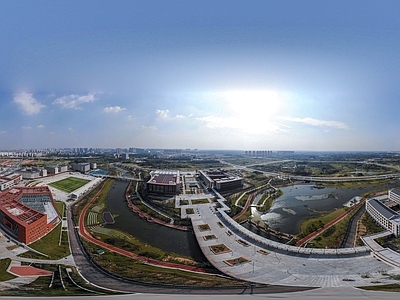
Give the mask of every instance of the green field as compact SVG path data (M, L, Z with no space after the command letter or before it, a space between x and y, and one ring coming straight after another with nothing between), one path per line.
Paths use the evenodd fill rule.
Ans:
M63 191L67 193L70 193L90 182L90 180L83 179L74 177L69 177L64 179L48 184L51 186L59 190Z

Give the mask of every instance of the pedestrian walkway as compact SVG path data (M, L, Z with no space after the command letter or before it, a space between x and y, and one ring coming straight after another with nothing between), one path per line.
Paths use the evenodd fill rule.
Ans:
M226 274L236 278L257 283L281 285L316 287L333 287L374 285L378 281L382 283L395 283L386 274L396 270L395 268L371 256L365 247L360 247L359 250L355 249L316 249L307 248L299 249L297 253L286 251L295 247L277 243L268 246L261 240L265 238L249 233L244 233L227 221L225 212L221 208L216 209L210 205L198 205L199 213L191 216L194 231L201 249L206 257L217 269ZM215 252L215 248L224 249L221 253Z

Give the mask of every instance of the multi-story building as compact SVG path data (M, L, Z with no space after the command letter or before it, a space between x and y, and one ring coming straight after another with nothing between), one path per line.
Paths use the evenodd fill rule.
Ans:
M399 204L400 204L400 191L399 191L395 189L392 189L388 191L388 196L390 200L394 201Z
M163 171L159 170L152 172L151 177L149 181L147 181L147 189L149 193L172 194L180 194L180 176L179 171Z
M59 173L59 167L57 166L46 166L45 168L48 174L55 175Z
M14 187L0 194L0 226L6 233L17 240L22 243L29 244L41 238L49 232L60 222L60 218L55 208L54 200L50 190L47 186L42 186L38 187Z
M400 236L400 214L384 203L391 203L395 202L398 203L397 198L399 195L397 190L391 189L393 190L389 190L388 197L387 201L384 202L374 198L367 199L366 204L366 210L369 215L381 226L387 230L391 231L396 237Z
M71 166L74 171L79 171L77 172L85 173L89 171L90 169L90 163L72 163Z
M29 179L27 180L35 179L41 177L47 176L47 170L43 168L40 168L33 166L29 168L23 168L17 171L16 172L22 175L22 179Z
M63 165L58 167L60 173L63 172L67 172L68 170L68 166L67 165Z
M209 170L199 170L199 176L207 188L214 188L219 191L222 192L239 188L243 188L243 178L240 177L221 169L213 169Z
M5 176L0 176L0 191L3 191L19 183L22 179L22 175L20 174L13 173Z

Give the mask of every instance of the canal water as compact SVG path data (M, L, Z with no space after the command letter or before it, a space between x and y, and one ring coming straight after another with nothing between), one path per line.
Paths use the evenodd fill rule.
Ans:
M269 211L261 217L267 225L276 230L290 234L295 234L299 233L301 222L311 216L334 210L334 209L343 207L343 204L356 196L361 196L365 193L370 191L382 189L389 189L400 184L397 180L395 183L387 184L383 184L379 186L370 186L350 188L318 188L309 184L297 185L281 188L283 195L275 200Z
M190 231L183 231L166 227L158 224L148 222L140 217L130 209L128 207L125 198L125 192L129 183L121 181L115 181L106 198L106 210L117 216L115 218L115 224L110 225L106 225L106 227L117 229L128 233L144 242L168 252L173 252L182 255L190 257L199 262L207 262L207 261L198 245L195 235Z
M262 215L262 219L273 229L290 234L297 234L303 220L313 215L317 215L326 212L342 207L344 203L356 196L360 196L367 192L380 189L388 189L396 186L400 186L400 180L394 183L377 186L371 186L352 188L328 188L318 189L309 184L297 185L281 188L284 194L275 200L271 208L267 213ZM115 224L110 225L106 225L106 227L122 230L143 241L151 245L167 251L190 257L199 262L208 262L199 248L195 235L190 231L182 231L166 227L158 224L150 223L141 218L128 207L125 198L125 192L129 182L115 181L106 198L106 210L110 211L115 216ZM243 225L254 232L258 233L256 229L248 224Z

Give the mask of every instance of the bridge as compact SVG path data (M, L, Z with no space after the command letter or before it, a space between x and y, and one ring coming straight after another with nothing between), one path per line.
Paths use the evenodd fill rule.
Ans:
M136 178L128 176L116 176L112 175L96 174L92 174L90 175L96 177L106 179L108 178L117 180L122 181L132 181L141 182L144 180L140 178Z

